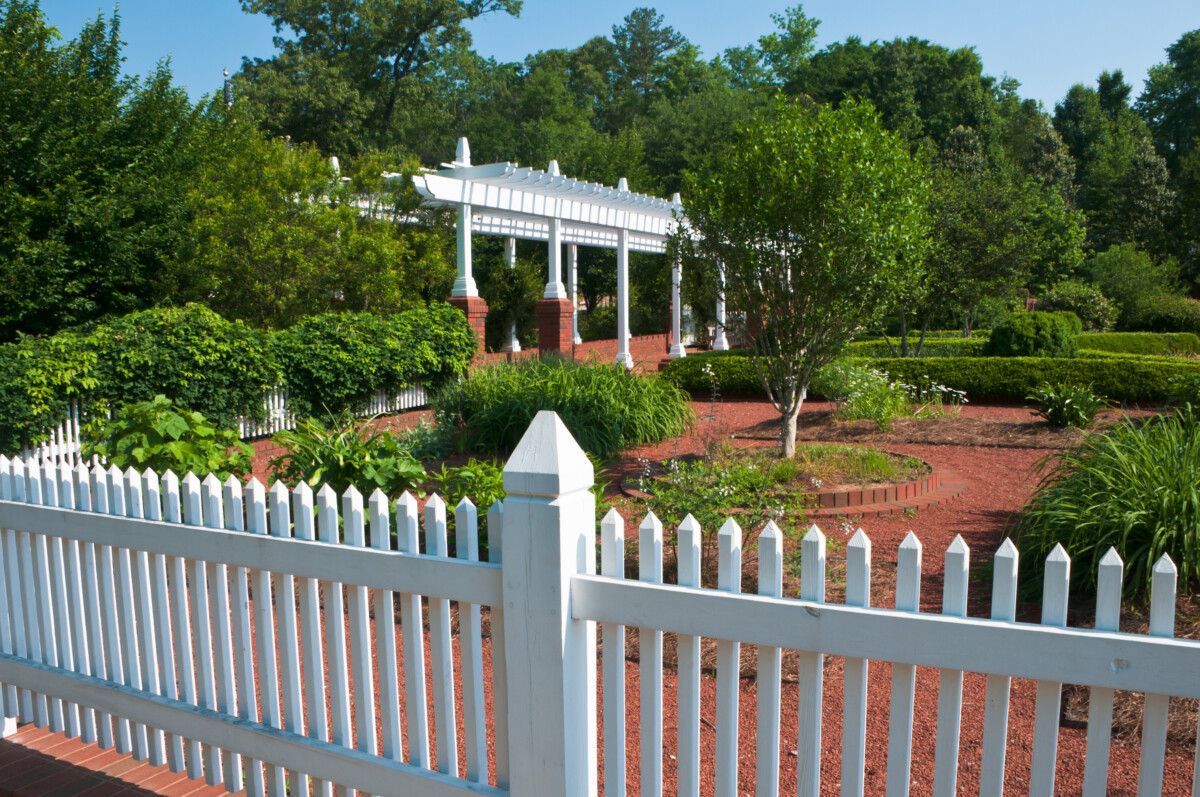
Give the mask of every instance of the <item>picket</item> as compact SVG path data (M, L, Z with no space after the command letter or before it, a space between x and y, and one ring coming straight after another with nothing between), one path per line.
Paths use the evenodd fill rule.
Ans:
M738 702L740 678L740 644L732 639L718 639L716 655L717 680L716 689L716 718L715 727L716 743L714 763L716 797L737 797L738 767ZM733 594L740 593L742 541L742 529L734 520L728 519L718 532L718 590Z
M14 654L13 630L10 623L16 612L9 608L16 606L11 601L9 591L12 585L10 567L14 562L8 558L8 542L11 531L0 527L0 582L0 622L0 651L7 655ZM20 713L20 699L15 686L11 684L4 684L0 693L0 707L6 717L18 717ZM12 500L12 487L11 464L9 458L0 454L0 500Z
M661 797L663 786L663 636L660 630L646 627L638 628L640 701L640 776L642 797ZM661 521L650 511L639 526L639 581L651 584L661 584L663 568L663 537Z
M83 598L88 638L86 670L80 670L86 674L105 677L104 639L97 564L96 547L93 543L82 543ZM82 511L100 511L93 504L91 473L87 466L81 463L74 469L78 489L77 508ZM102 749L109 749L115 746L112 715L97 710L94 714L96 725L96 740ZM14 613L13 620L19 620L19 613Z
M301 578L299 582L301 646L304 663L305 703L309 737L325 743L330 740L326 699L326 682L322 664L325 660L325 648L321 631L322 620L320 582L314 578ZM313 492L306 483L302 482L294 490L294 537L305 542L315 540ZM332 783L314 778L312 784L314 797L332 797Z
M1139 797L1150 797L1162 793L1163 779L1163 765L1166 749L1169 695L1149 693L1145 697L1139 769L1138 790ZM1177 569L1168 555L1164 553L1154 566L1152 573L1149 635L1167 638L1173 637L1176 605Z
M954 669L942 669L939 677L933 797L953 797L956 793L963 684L963 671ZM967 609L967 586L969 566L969 551L962 537L957 535L945 555L942 615L965 618Z
M797 797L818 797L820 790L821 736L824 656L820 652L802 651L798 655ZM801 600L817 603L825 603L826 537L814 524L801 540Z
M466 769L466 780L483 783L487 782L487 739L485 710L481 606L477 604L460 602L458 607L462 673L462 690ZM464 497L455 509L456 528L456 557L461 560L479 562L478 511L469 498Z
M160 553L149 557L148 565L152 582L151 613L155 631L157 661L161 671L157 677L157 694L172 699L178 699L178 686L173 651L171 620L171 598L168 587L167 558ZM178 486L177 479L170 490L153 470L147 469L144 475L148 500L148 518L152 520L172 519L177 523L180 516ZM181 772L185 769L184 740L176 734L166 733L164 739L168 766L174 772Z
M498 603L490 607L493 703L493 720L492 729L494 756L495 786L506 791L509 787L509 772L507 662L505 650L505 609ZM503 501L495 501L487 512L488 528L488 546L489 560L492 564L503 565Z
M987 677L985 697L985 713L981 770L981 797L1002 797L1004 783L1011 676L993 674ZM993 587L991 614L993 620L1009 622L1014 621L1017 594L1018 552L1011 539L1006 539L994 556Z
M624 625L607 623L601 625L603 655L606 665L603 672L605 733L604 768L606 796L611 793L615 797L623 797L627 794L626 779L625 633ZM601 575L623 581L625 574L624 518L612 507L601 522Z
M37 611L41 636L42 661L53 667L59 666L58 631L62 626L57 624L56 607L58 595L51 581L51 540L44 534L32 535L36 586L38 601ZM48 486L43 479L43 470L39 464L31 463L28 472L28 492L30 503L52 506L56 504L55 494L47 491ZM62 700L52 697L49 701L49 727L52 732L59 733L65 729L65 708Z
M303 684L301 678L300 651L295 578L289 573L272 574L275 599L275 621L278 628L279 686L281 694L282 727L289 732L304 735L305 727L303 708ZM277 480L269 492L270 507L269 512L271 537L292 538L291 497L286 485ZM296 770L287 771L287 776L297 793L305 795L309 794L309 780L307 774Z
M191 568L190 577L186 581L190 592L191 624L191 635L194 642L195 670L199 705L212 711L218 710L216 677L214 671L214 633L210 633L210 604L208 570L205 561L196 559L190 562ZM210 527L210 511L205 503L199 479L190 471L183 479L184 522L188 525ZM205 743L202 747L204 777L208 786L224 783L223 759L220 748Z
M351 586L347 588L350 638L351 671L353 682L356 745L358 750L375 755L377 747L375 701L375 679L371 649L370 610L368 590L365 586ZM364 506L362 494L352 485L343 495L343 523L345 544L354 547L366 547Z
M394 593L390 590L377 589L374 593L374 605L376 644L376 654L378 669L382 754L390 760L398 762L403 760L402 750L398 671L394 616ZM378 487L370 496L370 543L375 550L391 551L391 529L388 498Z
M700 787L700 637L695 635L679 635L677 641L677 797L699 797ZM688 514L677 527L678 582L681 587L701 588L702 528L692 515Z
M1104 797L1108 791L1109 756L1114 700L1114 689L1102 687L1091 687L1089 698L1087 746L1085 760L1084 797ZM1096 631L1118 631L1120 618L1123 575L1123 563L1115 548L1110 547L1099 564L1095 624Z
M187 576L188 562L182 557L167 557L168 582L171 604L170 611L173 634L175 670L178 680L178 697L184 703L195 706L201 705L197 678L196 655L193 643L193 630L189 608L190 589ZM185 486L186 494L181 494L179 477L169 470L162 477L164 496L164 519L169 522L200 525L201 506L198 493ZM205 750L197 739L184 739L187 775L191 779L198 779L204 775L203 757ZM168 683L175 683L175 678L168 678ZM196 484L193 476L192 485Z
M403 593L400 597L408 753L407 762L423 769L431 767L427 706L425 646L422 615L422 600L419 594ZM411 493L405 492L396 503L397 527L397 547L400 552L417 556L419 552L418 519L418 503Z
M760 646L758 650L757 677L756 797L771 797L778 794L779 782L782 651L777 647ZM772 520L768 522L758 537L758 595L782 597L783 534Z
M109 545L101 545L98 551L97 569L99 584L99 601L102 631L104 638L103 650L104 658L103 677L119 685L125 685L125 672L123 664L123 653L117 616L117 599L115 591L114 549ZM110 493L109 472L97 463L91 471L93 495L96 511L116 515L123 515L123 502L120 489ZM120 754L129 753L132 749L131 725L126 718L113 716L113 733L115 748Z
M1035 702L1035 722L1030 780L1031 794L1053 794L1055 777L1062 682L1040 680L1037 684ZM1046 626L1061 627L1066 626L1070 571L1070 559L1060 544L1056 544L1045 563L1041 623Z
M438 771L447 774L458 774L456 711L454 684L450 605L446 598L430 598L428 603L430 647L430 662L432 679L434 719ZM446 504L436 493L426 499L424 528L426 537L427 553L432 556L444 557L448 555Z
M271 573L267 570L254 570L251 576L253 583L254 650L252 655L257 667L249 666L250 655L246 656L245 667L239 674L249 683L240 680L242 697L242 715L257 722L258 708L253 698L255 686L254 676L257 671L263 723L275 729L282 729L275 624L272 608ZM252 534L268 535L267 500L264 486L253 477L246 485L245 493L247 530ZM286 792L285 771L269 762L264 762L265 778L264 785L270 797L284 797ZM257 775L257 766L251 773Z
M843 733L842 767L841 774L842 794L848 797L863 794L864 785L866 734L868 661L860 658L848 657L844 664ZM868 607L870 602L871 544L861 527L848 543L846 551L846 605Z
M893 662L892 671L887 770L886 797L908 797L910 784L912 743L912 729L915 701L915 665ZM922 556L922 545L911 530L900 545L898 552L895 610L916 613L919 609Z
M328 668L327 673L330 697L330 742L346 748L354 748L352 730L343 583L324 580L321 584L323 603L321 614L323 618ZM319 537L322 542L333 545L340 544L337 494L327 483L317 493L318 506L317 511ZM349 790L342 784L336 784L335 790L339 797L347 797ZM310 660L310 666L320 667L319 660Z
M127 551L130 561L133 590L132 594L136 631L135 636L136 648L140 667L138 678L141 687L155 694L159 693L161 665L158 659L157 635L153 619L153 606L150 593L149 555L143 551ZM158 508L148 509L149 502L158 503L157 491L150 492L147 488L151 483L130 466L124 475L128 492L128 511L130 517L146 518L151 514L159 514ZM147 728L147 756L152 766L161 766L166 762L165 735L161 730Z

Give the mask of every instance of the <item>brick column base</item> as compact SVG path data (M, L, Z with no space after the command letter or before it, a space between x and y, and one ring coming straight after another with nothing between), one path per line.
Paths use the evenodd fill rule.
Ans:
M573 358L574 351L573 334L573 310L571 302L566 299L543 299L538 302L537 311L539 322L539 348L541 352L556 351L568 358Z
M457 309L465 315L469 324L477 336L477 356L482 356L485 352L485 321L488 309L486 301L479 297L452 297L447 300L449 304Z

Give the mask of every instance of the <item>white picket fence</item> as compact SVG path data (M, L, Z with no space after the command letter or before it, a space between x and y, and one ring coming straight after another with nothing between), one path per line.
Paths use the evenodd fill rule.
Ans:
M26 461L36 460L41 463L77 465L83 461L80 429L85 420L81 414L78 402L73 400L69 402L68 417L48 432L48 439L36 447L25 447L18 455ZM289 406L287 390L273 388L264 395L265 418L261 420L242 417L237 420L237 431L240 439L247 440L268 436L280 431L295 428L297 420ZM419 409L427 405L428 399L424 385L413 385L394 393L378 391L356 415L362 417Z
M933 794L956 794L964 671L988 674L980 793L1003 793L1011 677L1038 681L1030 793L1054 794L1061 683L1091 686L1084 795L1106 794L1113 689L1146 693L1138 795L1162 794L1168 696L1200 697L1200 642L1173 639L1175 568L1166 557L1154 568L1150 636L1117 633L1122 564L1113 553L1101 565L1096 630L1065 627L1069 560L1060 548L1049 557L1041 624L1015 623L1017 554L1009 542L997 553L991 619L966 618L968 550L958 538L946 553L942 614L919 612L922 546L911 533L898 550L896 609L870 608L871 544L860 531L846 547L846 605L825 603L825 537L814 526L802 542L801 599L782 598L783 539L772 523L758 537L758 593L740 595L742 532L731 519L718 533L718 587L701 589L701 528L690 516L678 526L678 584L663 584L663 525L651 514L639 526L638 580L625 579L624 520L612 511L596 526L591 465L554 413L540 413L505 468L506 499L487 513L491 562L478 562L477 517L468 501L456 508L457 558L449 559L444 504L434 496L425 504L424 549L420 551L417 502L407 494L393 505L377 492L367 506L353 488L339 502L332 490L312 491L185 477L0 461L0 693L5 712L254 795L313 794L433 794L594 795L621 795L636 764L642 795L738 795L739 766L752 759L757 795L821 793L823 656L844 656L841 794L863 794L867 711L870 661L892 662L886 794L906 795L911 782L916 666L939 668ZM781 663L785 649L798 651L796 783L781 784ZM701 782L701 637L717 640L714 780ZM738 736L740 646L757 644L756 727L751 756ZM664 748L663 633L678 635L677 746ZM639 707L626 712L625 626L639 627ZM637 723L640 751L629 761L627 716ZM676 756L677 782L664 784L664 758ZM490 637L481 636L483 606L489 607ZM603 743L598 743L600 694L603 702Z

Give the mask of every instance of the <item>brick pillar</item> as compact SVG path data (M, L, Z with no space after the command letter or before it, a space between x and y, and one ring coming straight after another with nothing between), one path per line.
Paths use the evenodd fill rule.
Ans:
M571 302L566 299L543 299L538 302L537 311L539 322L539 348L541 352L556 351L569 358L574 357L573 330L573 310Z
M485 321L488 309L486 301L479 296L473 297L452 297L447 300L449 304L457 309L465 315L469 324L476 334L477 338L477 356L482 356L485 351Z

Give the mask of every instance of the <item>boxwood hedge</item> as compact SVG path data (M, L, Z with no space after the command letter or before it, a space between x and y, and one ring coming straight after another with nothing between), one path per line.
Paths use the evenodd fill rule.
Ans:
M1084 333L1074 336L1082 357L1089 351L1100 351L1121 354L1170 356L1200 354L1200 337L1190 333L1164 333L1144 332L1110 333ZM925 339L921 353L921 357L969 357L984 356L984 350L988 340L986 335L978 335L969 339L960 338L947 338ZM853 342L848 348L849 355L859 357L893 357L892 349L882 340ZM910 351L915 348L915 341L910 338ZM893 345L899 350L897 342L893 340Z
M889 374L893 379L910 384L931 381L966 393L970 399L997 398L1023 400L1042 382L1092 386L1093 391L1116 401L1162 402L1173 392L1168 380L1180 376L1200 376L1200 361L1160 356L1133 356L1096 352L1077 359L998 357L854 358ZM662 373L688 391L707 391L711 384L703 369L708 365L719 382L721 392L763 393L752 360L745 351L694 355L671 362Z

